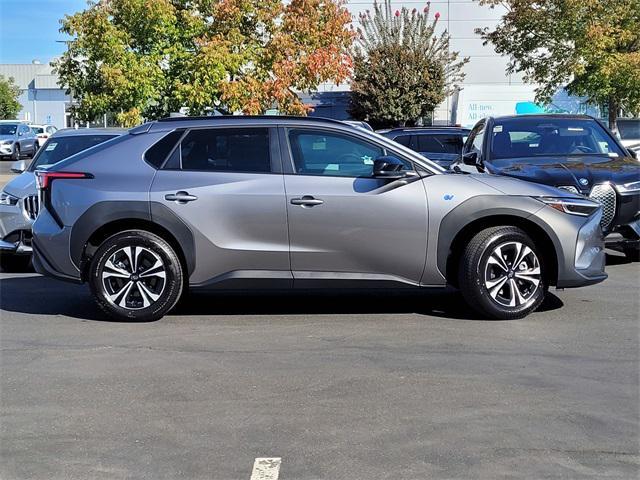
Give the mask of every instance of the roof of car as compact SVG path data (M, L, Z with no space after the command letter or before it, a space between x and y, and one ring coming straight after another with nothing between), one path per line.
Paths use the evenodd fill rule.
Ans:
M400 133L411 133L409 134L418 133L423 133L427 134L431 133L454 132L467 132L471 130L465 127L459 126L422 126L420 127L402 127L389 129L377 130L376 132L381 134Z
M74 136L97 135L122 135L127 133L129 131L127 129L119 128L83 128L79 129L69 128L58 130L50 137L69 137Z
M548 119L561 118L574 119L595 120L594 118L588 115L580 114L551 113L550 113L544 114L534 114L512 115L489 117L495 120L522 119L525 118L543 118Z
M343 127L347 130L353 127L339 120L320 117L286 116L282 115L222 115L218 116L190 117L191 116L178 117L168 117L141 125L130 130L131 134L168 130L176 128L184 128L208 126L217 126L221 124L236 125L256 124L259 125L278 125L287 124L292 125L299 124L330 125Z

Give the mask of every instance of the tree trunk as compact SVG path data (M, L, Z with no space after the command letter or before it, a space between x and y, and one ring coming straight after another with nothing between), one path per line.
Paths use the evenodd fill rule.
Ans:
M617 128L618 108L618 104L617 99L610 95L608 105L608 123L609 129L613 132L617 132Z

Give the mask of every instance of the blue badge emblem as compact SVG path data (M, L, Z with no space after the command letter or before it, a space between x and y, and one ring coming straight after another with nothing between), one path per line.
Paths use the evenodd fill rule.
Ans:
M588 179L584 178L580 178L579 181L580 185L585 186L587 186L589 183Z
M452 194L445 194L443 198L444 200L449 201L453 199L454 197L454 195Z

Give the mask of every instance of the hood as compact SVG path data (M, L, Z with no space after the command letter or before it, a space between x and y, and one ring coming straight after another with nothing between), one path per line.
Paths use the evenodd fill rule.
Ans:
M3 190L7 193L19 198L23 198L31 194L37 193L35 178L34 172L25 171L6 184Z
M594 184L609 182L616 184L622 184L637 181L640 176L640 162L632 157L612 157L596 155L584 155L586 156L556 157L550 156L517 158L513 159L495 160L487 163L486 168L490 173L507 176L552 186L575 186L581 193L588 194Z
M8 140L14 141L15 139L15 135L0 135L0 142Z
M504 194L513 196L550 197L561 197L566 198L575 197L576 195L566 191L549 186L497 175L475 174L468 175L480 182L497 190Z

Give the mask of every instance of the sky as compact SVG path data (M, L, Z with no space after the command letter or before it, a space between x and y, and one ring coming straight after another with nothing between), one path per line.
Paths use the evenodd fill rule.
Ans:
M66 14L70 14L84 9L87 4L87 0L0 0L0 63L30 63L34 60L38 60L43 64L64 52L65 45L55 41L64 40L65 36L59 32L60 25L59 20Z

